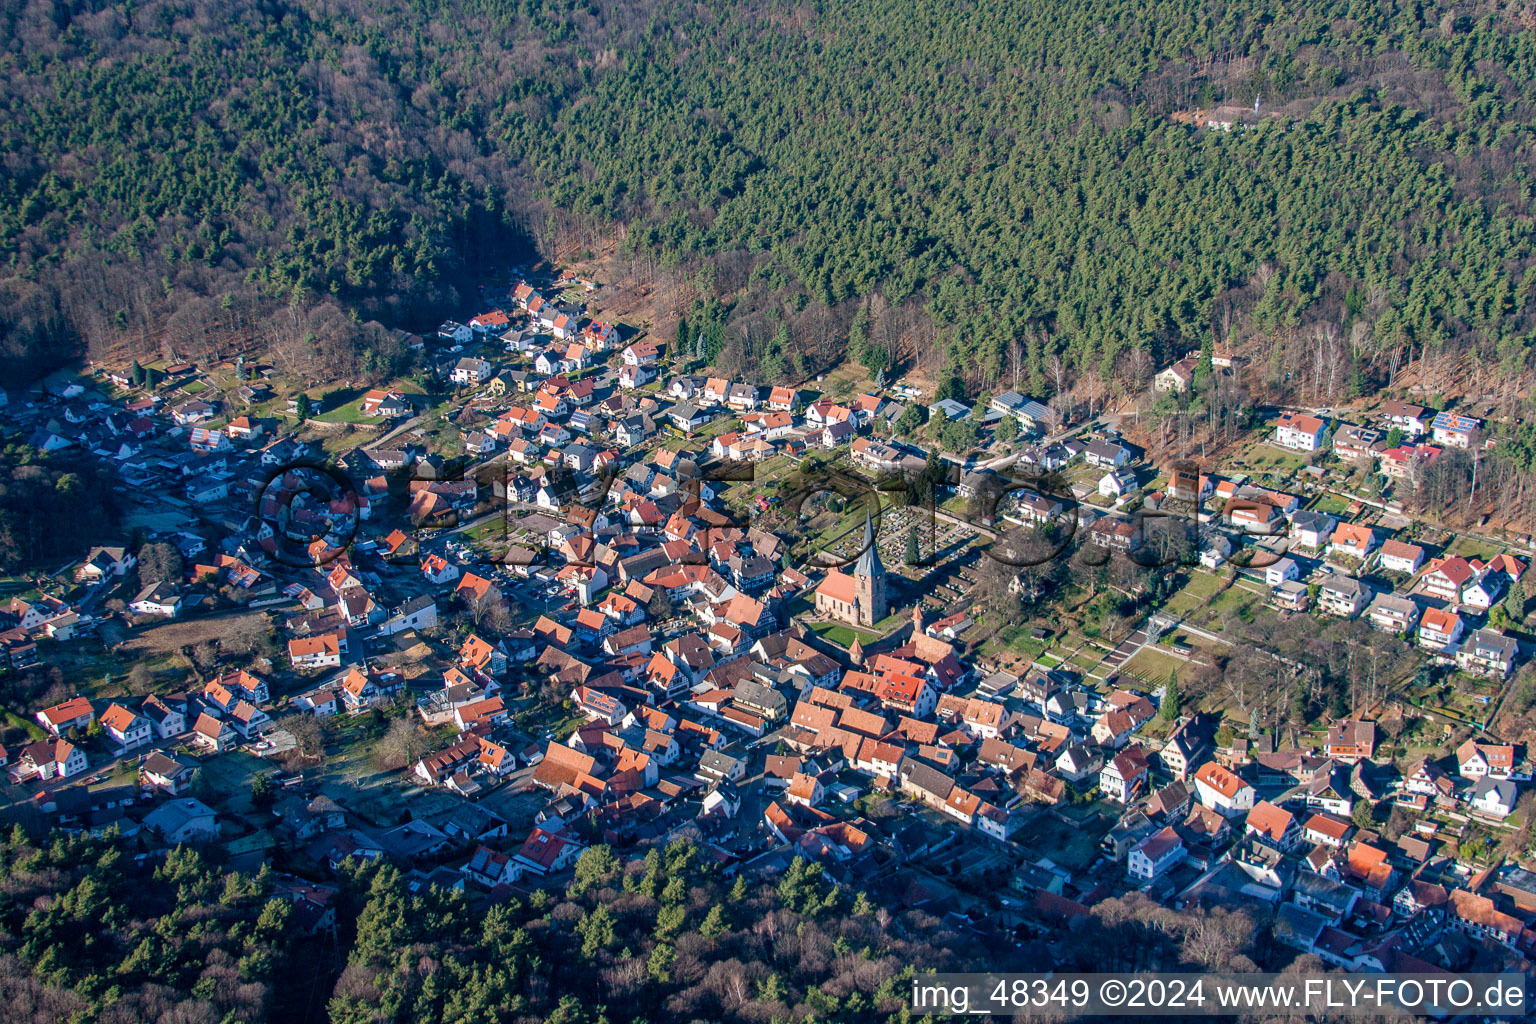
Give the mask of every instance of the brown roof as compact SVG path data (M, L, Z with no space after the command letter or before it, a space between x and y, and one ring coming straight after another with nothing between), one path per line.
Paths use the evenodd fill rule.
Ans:
M1248 813L1246 823L1249 829L1275 840L1281 839L1290 828L1294 820L1291 814L1266 800L1261 800Z
M837 570L833 569L828 571L826 577L816 589L815 594L824 594L830 599L853 605L856 599L856 587L853 577Z
M1394 539L1387 539L1380 548L1380 555L1384 557L1395 557L1407 559L1412 561L1423 557L1423 547Z
M100 719L103 727L114 729L120 732L125 732L132 727L139 716L124 706L114 703L102 714Z
M43 716L47 718L50 723L57 725L87 716L92 714L92 707L88 699L81 697L76 697L42 711Z
M574 785L582 776L591 774L596 759L564 744L551 741L546 750L545 757L535 769L534 776L536 781L552 788L563 784Z
M1208 762L1197 771L1196 780L1204 783L1228 799L1235 797L1247 784L1239 777L1227 769L1214 762Z
M1319 812L1309 817L1304 826L1306 830L1319 833L1327 836L1338 842L1342 842L1353 826L1348 822L1329 814Z

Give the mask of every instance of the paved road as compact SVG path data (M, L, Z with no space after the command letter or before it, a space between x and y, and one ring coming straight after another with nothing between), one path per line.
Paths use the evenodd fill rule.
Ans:
M1154 625L1161 627L1162 632L1177 630L1183 631L1204 639L1227 646L1233 646L1233 641L1216 633L1185 623L1181 619L1162 613L1152 616L1155 621Z
M412 429L424 419L426 414L422 412L406 420L386 433L372 440L365 442L362 446L365 450L374 448L402 433Z

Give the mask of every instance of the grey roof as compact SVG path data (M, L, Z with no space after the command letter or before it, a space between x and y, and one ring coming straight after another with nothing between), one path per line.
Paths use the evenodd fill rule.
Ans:
M212 808L193 798L182 798L167 802L145 817L143 824L147 827L166 834L172 834L190 822L206 817L215 819L216 813Z
M780 713L787 707L787 701L783 694L772 687L750 680L743 680L735 686L734 695L736 700L753 706Z
M1409 616L1417 613L1417 606L1412 600L1386 593L1382 593L1376 597L1371 606L1371 611L1384 610L1400 615Z
M1321 586L1322 590L1353 598L1362 594L1369 594L1370 592L1360 581L1351 577L1341 576L1333 576L1323 582Z
M991 406L1005 412L1014 413L1024 405L1026 400L1022 395L1015 391L1009 391L993 397Z
M144 771L153 773L164 777L173 777L178 775L182 772L195 770L197 765L174 755L168 755L160 751L155 751L146 757L141 767Z
M919 789L932 794L939 799L947 799L955 786L954 779L939 770L921 762L909 759L902 762L898 770L902 779Z
M1072 745L1060 757L1065 760L1071 771L1080 772L1088 769L1096 759L1086 746L1080 743Z
M1313 510L1300 510L1292 515L1292 524L1299 529L1308 529L1318 532L1331 529L1337 522L1332 516L1326 513Z
M938 411L943 411L950 420L960 420L969 416L971 411L969 407L953 399L946 398L929 406L930 415L936 415Z
M1491 791L1497 792L1500 803L1509 807L1513 807L1515 802L1517 790L1516 784L1506 779L1494 779L1489 776L1483 776L1475 786L1473 792L1473 800L1481 800Z
M1029 400L1017 411L1022 415L1037 421L1049 419L1055 416L1054 408L1035 400Z
M862 550L855 566L855 575L861 575L873 578L884 577L885 571L879 557L871 520L867 511Z
M1118 443L1104 440L1093 440L1086 445L1086 451L1096 457L1102 459L1114 459L1123 453L1129 455L1128 450Z
M1502 634L1495 630L1479 629L1473 633L1465 645L1475 651L1498 655L1507 660L1513 660L1518 650L1518 642L1511 637Z
M708 750L700 757L699 768L716 772L722 775L728 775L737 763L738 759L732 756L716 750Z

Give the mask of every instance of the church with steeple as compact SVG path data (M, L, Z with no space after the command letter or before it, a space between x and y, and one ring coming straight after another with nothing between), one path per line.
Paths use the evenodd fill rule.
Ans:
M831 569L814 593L814 607L819 615L855 625L871 626L885 618L889 612L886 572L879 557L871 519L867 514L861 553L851 574Z

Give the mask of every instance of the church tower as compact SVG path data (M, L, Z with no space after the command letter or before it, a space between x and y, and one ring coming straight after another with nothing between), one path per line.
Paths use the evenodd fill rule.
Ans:
M867 511L862 552L856 563L853 574L859 623L865 625L871 625L885 618L889 611L886 584L886 572L879 557L871 520Z

